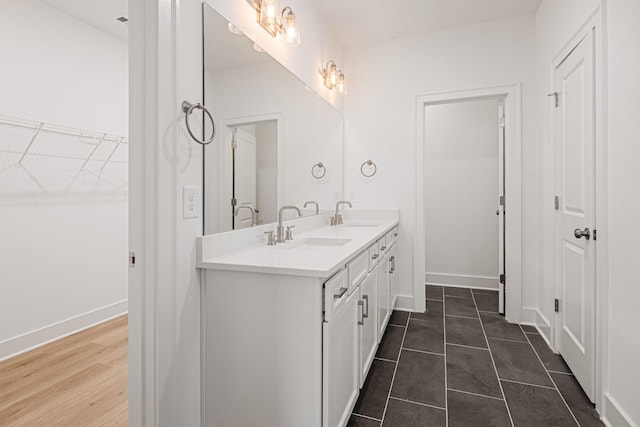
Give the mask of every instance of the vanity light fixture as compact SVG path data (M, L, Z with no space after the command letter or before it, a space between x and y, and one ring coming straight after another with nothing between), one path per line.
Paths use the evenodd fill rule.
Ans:
M326 87L331 90L336 89L339 94L344 94L346 90L346 81L344 73L338 69L337 64L333 60L329 60L326 65L322 70L323 82Z
M300 30L294 13L290 7L286 7L280 10L278 5L277 0L247 0L257 10L257 22L270 34L274 37L278 37L282 36L289 47L295 47L301 44Z

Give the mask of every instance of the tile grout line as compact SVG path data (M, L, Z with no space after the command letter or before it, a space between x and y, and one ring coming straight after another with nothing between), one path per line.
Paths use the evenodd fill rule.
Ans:
M469 319L480 320L480 318L478 317L459 316L457 316L459 315L445 315L448 317L460 318Z
M383 425L386 414L394 383L402 351L402 349L406 335L408 327L409 320L410 314L407 319L403 336L398 354L398 359L395 365L391 383L389 389L381 421L381 425ZM392 312L392 309L389 315L391 316Z
M504 401L504 399L492 396L489 396L471 392L455 389L451 388L447 388L447 390L448 390L461 393L468 394L480 397L489 398L501 401L505 402Z
M374 355L374 359L376 359L382 361L393 363L397 363L398 362L390 359L388 359L379 357L375 356Z
M529 383L502 378L499 377L499 380L502 381L517 384L533 387L543 388L545 389L556 390L556 388L555 387L547 386L536 384Z
M430 352L426 351L403 347L402 349L413 352L425 354L440 356L445 356L445 354L444 353L440 353Z
M491 349L489 343L484 326L480 318L480 323L483 333L486 342L489 349L489 352L496 376L507 411L512 427L514 426L514 424L510 409L507 401L504 392L500 378ZM475 299L472 292L472 297L476 311L478 311Z
M534 352L534 353L538 359L553 385L556 391L560 396L566 407L576 423L578 427L580 427L580 424L577 419L575 415L569 406L561 392L559 390L555 382L546 367L542 361L535 348L530 341L528 337L525 332L525 336L527 339L527 341ZM522 329L521 325L520 327L521 331Z
M448 387L447 364L447 358L446 354L447 352L446 343L447 339L446 328L446 305L445 301L444 288L443 290L442 313L443 336L443 340L444 364L444 386L445 408L445 426L448 427L449 425L448 393L447 391Z
M481 350L489 351L489 349L488 348L484 348L472 346L460 344L452 343L446 343L446 345L450 345L467 348Z
M503 341L516 343L525 344L529 344L528 341L520 341L509 339L493 337L488 337L488 339Z
M408 403L415 404L421 406L437 409L446 411L446 409L441 407L424 403L411 400L407 399L397 398L398 397L389 396L389 399L391 399Z
M377 421L381 423L382 421L382 420L372 417L356 413L357 412L352 412L352 415L363 418L372 420Z

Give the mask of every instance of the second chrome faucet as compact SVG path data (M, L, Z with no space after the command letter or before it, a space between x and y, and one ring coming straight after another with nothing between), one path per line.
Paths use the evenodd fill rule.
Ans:
M338 201L336 204L336 208L335 215L331 217L331 226L335 226L339 225L343 223L343 219L339 212L339 208L341 204L345 204L349 206L351 209L352 205L351 202L347 201Z
M278 215L278 224L276 232L276 243L284 243L286 239L284 228L282 224L283 220L283 212L286 210L295 210L298 214L298 216L302 216L301 210L297 206L287 205L289 206L284 206L280 208ZM291 236L289 233L289 237Z

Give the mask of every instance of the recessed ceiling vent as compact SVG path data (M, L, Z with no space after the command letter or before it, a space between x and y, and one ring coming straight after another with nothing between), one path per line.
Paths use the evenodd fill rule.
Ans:
M125 24L128 22L128 18L124 17L125 16L121 16L117 18L116 19L116 20L122 23L126 23Z

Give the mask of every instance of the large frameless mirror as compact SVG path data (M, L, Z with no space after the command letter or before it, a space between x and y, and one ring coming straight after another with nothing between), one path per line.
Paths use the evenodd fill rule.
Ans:
M318 202L321 211L330 209L343 185L343 116L340 112L310 89L287 69L257 46L213 9L204 3L204 103L213 116L217 134L215 141L205 147L204 195L205 235L276 222L279 206L294 205L302 208L307 201ZM316 214L315 204L308 204L308 209L303 209L303 215Z

